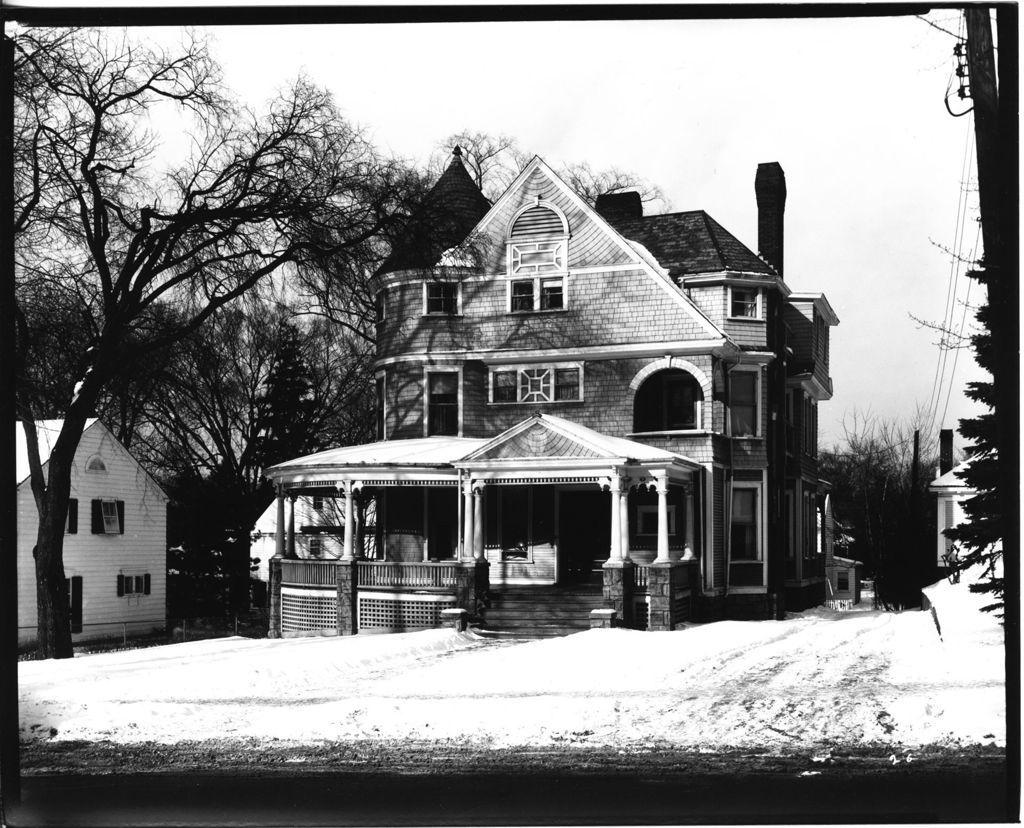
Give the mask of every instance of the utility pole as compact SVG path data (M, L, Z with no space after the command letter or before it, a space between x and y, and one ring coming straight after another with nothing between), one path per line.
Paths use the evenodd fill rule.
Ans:
M1004 577L1004 618L1007 672L1007 735L1018 742L1007 747L1007 779L1020 779L1020 678L1015 669L1020 655L1019 427L1020 415L1017 385L1019 374L1019 211L1017 186L1019 171L1018 140L1019 68L1018 6L1009 3L995 5L999 43L998 86L992 36L990 7L969 5L966 9L967 47L975 129L982 232L984 243L983 277L988 293L991 342L994 353L993 367L994 411L999 469L997 499L1002 525ZM1008 792L1008 815L1019 813L1019 793Z

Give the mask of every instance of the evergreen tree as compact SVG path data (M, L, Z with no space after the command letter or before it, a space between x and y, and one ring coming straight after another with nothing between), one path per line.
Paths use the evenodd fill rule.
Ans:
M999 460L996 445L995 388L993 382L970 382L966 392L967 396L987 406L989 411L977 417L960 420L960 432L974 443L966 448L970 462L956 475L977 493L963 504L968 521L946 531L946 535L960 548L959 570L984 563L988 567L986 579L969 587L973 591L991 595L995 600L984 609L1002 611L1005 580L995 567L1002 554L1004 523L998 492ZM992 375L996 356L990 331L993 311L987 300L979 309L976 316L981 329L971 340L979 366ZM969 274L985 284L985 270Z

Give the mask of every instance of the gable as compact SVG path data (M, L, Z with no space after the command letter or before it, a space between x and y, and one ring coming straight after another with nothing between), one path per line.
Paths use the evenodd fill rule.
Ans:
M537 421L526 428L510 435L472 457L476 460L567 458L597 458L602 455L568 436L554 431L541 421Z

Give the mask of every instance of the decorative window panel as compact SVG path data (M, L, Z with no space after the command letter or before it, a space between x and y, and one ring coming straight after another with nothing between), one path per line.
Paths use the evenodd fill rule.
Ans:
M509 249L510 269L511 275L537 275L562 272L566 269L566 244L564 240L556 241L524 242L511 242Z
M526 210L518 216L513 225L510 234L511 239L530 236L564 234L565 230L561 217L553 210L548 207L537 205Z
M548 368L539 368L519 371L519 399L523 402L550 402L553 398L552 384L553 380L553 371Z
M545 365L511 369L495 370L491 372L491 393L490 402L495 403L541 403L578 401L582 399L582 365L567 366Z

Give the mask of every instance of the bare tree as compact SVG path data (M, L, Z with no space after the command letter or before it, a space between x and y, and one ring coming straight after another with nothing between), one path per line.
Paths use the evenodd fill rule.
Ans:
M16 207L15 219L18 358L24 375L35 375L39 382L24 385L30 390L46 384L46 366L40 366L40 312L56 302L77 320L74 342L68 343L63 376L43 393L19 393L18 408L28 438L31 485L39 514L36 559L39 655L68 658L72 653L63 559L63 528L67 513L72 462L86 422L107 388L135 365L188 334L272 273L327 257L378 233L388 214L380 181L390 171L362 136L340 116L329 95L302 78L281 94L262 117L231 106L223 91L219 71L204 42L189 35L173 52L137 43L114 31L20 31L15 34ZM167 103L194 123L189 156L168 169L158 168L152 113ZM63 425L43 471L33 423L39 416L63 417Z
M516 139L505 135L494 136L481 132L464 130L450 136L435 148L428 164L428 172L435 180L446 167L455 146L461 147L464 165L491 203L497 200L531 159L530 155L521 149ZM552 165L555 170L571 188L593 206L599 195L632 190L639 192L643 203L653 205L659 212L668 208L668 202L661 189L633 173L613 168L595 171L587 162Z

